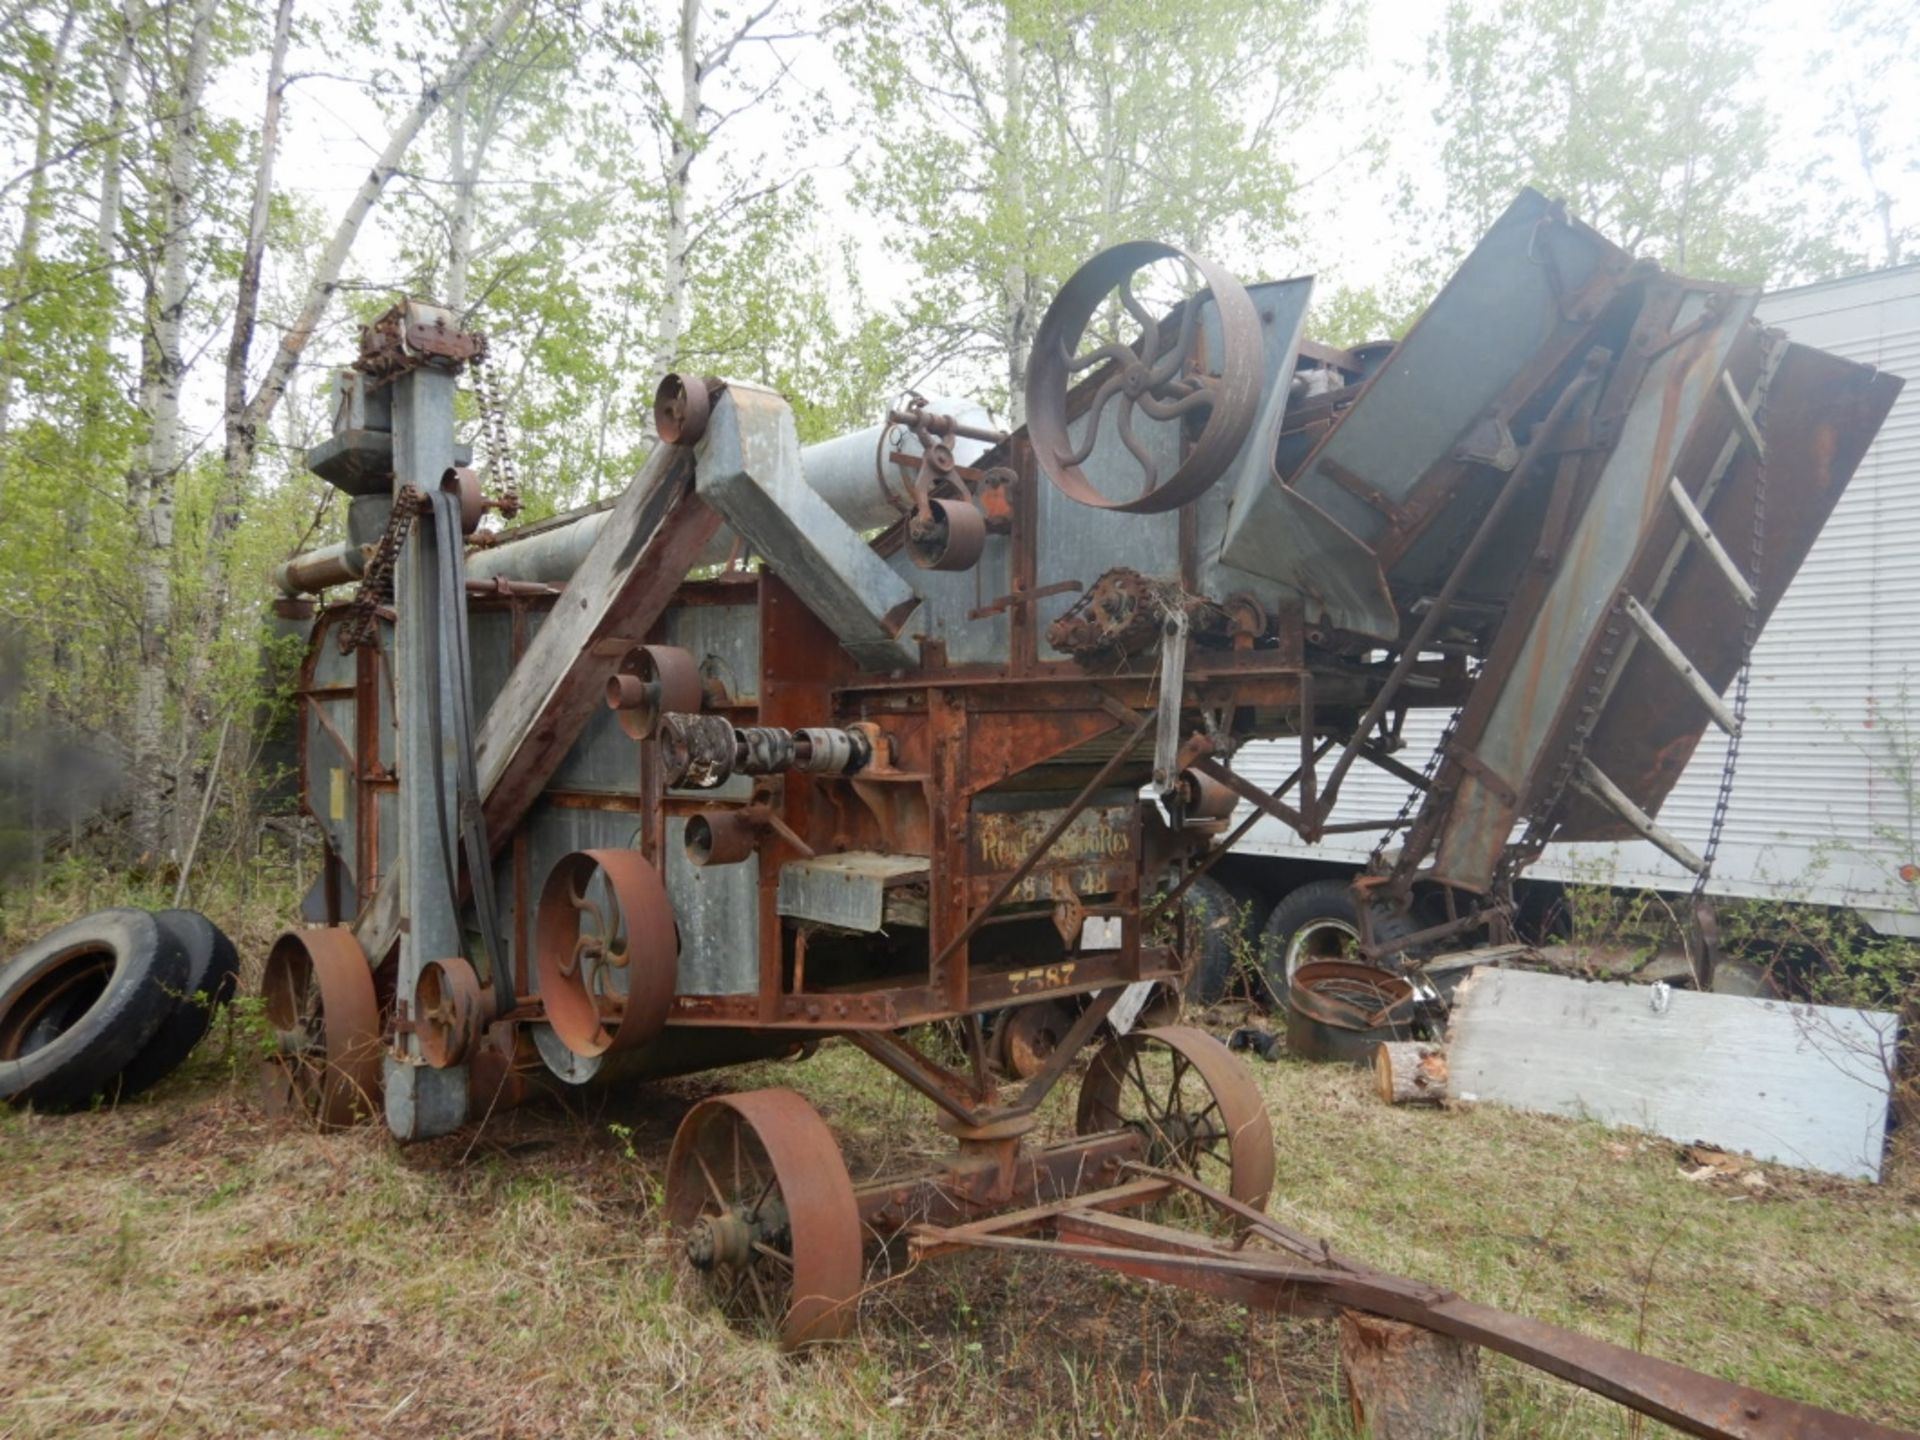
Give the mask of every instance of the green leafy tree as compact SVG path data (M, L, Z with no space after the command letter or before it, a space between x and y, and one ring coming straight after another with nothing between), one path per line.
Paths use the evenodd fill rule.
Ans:
M861 178L860 201L895 227L917 274L913 300L901 317L918 375L957 359L981 374L983 395L1018 423L1022 418L1027 352L1048 298L1093 251L1126 238L1157 238L1228 257L1263 249L1289 231L1296 178L1287 147L1316 101L1360 53L1355 10L1309 0L1119 0L1067 7L1050 0L854 0L837 17L843 66L861 85L878 154Z
M1775 122L1756 77L1757 50L1747 9L1713 0L1503 0L1491 5L1452 0L1430 59L1430 73L1446 90L1435 116L1443 130L1445 261L1462 254L1526 184L1565 199L1576 214L1631 250L1653 256L1672 269L1710 278L1773 283L1835 272L1853 262L1774 165Z

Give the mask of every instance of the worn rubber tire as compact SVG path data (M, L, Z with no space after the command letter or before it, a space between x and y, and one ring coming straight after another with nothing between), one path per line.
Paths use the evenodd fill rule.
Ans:
M156 1032L127 1065L118 1078L118 1097L125 1099L142 1093L173 1072L206 1034L216 1008L231 999L238 981L238 955L232 941L204 915L190 910L166 910L153 913L162 930L184 947L188 957L188 979Z
M1198 1005L1216 1004L1227 995L1239 960L1254 935L1244 906L1212 875L1202 875L1192 884L1183 899L1189 926L1189 945L1196 943L1198 952L1186 988L1186 996Z
M187 984L189 966L186 945L163 929L151 914L135 909L114 909L91 914L46 936L0 968L0 1099L52 1109L81 1107L109 1088L163 1024ZM21 1053L32 1028L28 1018L50 989L78 970L88 956L106 971L96 992L90 982L76 992L89 996L85 1007L69 1006L63 1013L64 1027L33 1049Z
M1274 1013L1288 1010L1287 952L1297 933L1322 924L1331 929L1343 927L1357 935L1358 914L1348 882L1339 878L1311 881L1288 892L1275 907L1262 930L1259 941L1259 959L1267 1002ZM1373 919L1376 940L1412 933L1416 926L1405 917L1376 907ZM1299 964L1315 958L1343 958L1335 955L1310 953L1299 956ZM1358 955L1349 955L1358 964Z

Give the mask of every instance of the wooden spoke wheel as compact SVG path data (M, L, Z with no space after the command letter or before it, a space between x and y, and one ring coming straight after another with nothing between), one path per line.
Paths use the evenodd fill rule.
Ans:
M773 1335L787 1349L844 1337L853 1325L862 1276L862 1232L853 1187L831 1131L804 1097L788 1089L771 1089L709 1098L689 1112L676 1134L668 1164L666 1203L669 1219L682 1236L688 1264L719 1307L734 1322Z
M1183 1172L1245 1204L1264 1208L1272 1184L1275 1162L1272 1126L1257 1086L1244 1066L1216 1038L1192 1027L1168 1026L1113 1038L1092 1060L1080 1094L1075 1130L1082 1136L1129 1128L1140 1135L1150 1165Z
M261 1064L262 1100L269 1113L301 1115L328 1129L350 1126L377 1114L382 1100L382 1062L379 1011L371 968L351 931L344 927L289 931L276 940L265 965L261 986L266 1018L276 1037L275 1052Z

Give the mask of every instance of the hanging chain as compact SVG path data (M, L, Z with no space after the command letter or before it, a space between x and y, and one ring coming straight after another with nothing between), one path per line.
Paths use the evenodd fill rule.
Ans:
M509 439L497 376L492 367L489 350L484 346L469 365L474 383L474 392L487 448L487 471L488 479L503 512L510 514L517 511L519 500L516 467Z
M428 506L420 490L408 484L400 489L380 538L368 550L359 585L346 605L347 615L339 628L337 643L342 655L375 643L378 613L382 607L391 607L394 596L394 578L398 556L415 519Z
M1768 464L1765 441L1771 382L1784 348L1784 341L1770 337L1753 393L1752 420L1759 443L1756 449L1749 583L1755 593L1755 603L1746 610L1740 666L1736 676L1733 707L1734 726L1729 735L1708 832L1702 853L1703 867L1697 872L1689 898L1696 904L1703 898L1720 846L1730 802L1746 720L1753 655L1760 631L1760 602L1765 535Z
M393 604L395 573L399 555L415 518L429 508L426 496L412 485L400 489L382 535L368 550L359 585L347 605L348 614L339 629L337 642L342 654L375 643L379 610ZM497 379L489 363L489 348L484 336L476 334L477 350L468 363L487 453L487 472L495 495L489 506L508 518L518 513L520 505L516 466L510 444Z
M1416 787L1410 786L1397 815L1381 833L1370 854L1366 866L1367 873L1377 873L1384 862L1385 852L1392 837L1406 829L1419 805L1431 795L1432 782L1457 730L1464 705L1452 711L1440 736L1430 751L1421 773L1423 785Z

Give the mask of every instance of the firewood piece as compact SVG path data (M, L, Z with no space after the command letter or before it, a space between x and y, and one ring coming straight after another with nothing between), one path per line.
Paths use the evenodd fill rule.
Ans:
M1373 1065L1377 1089L1383 1101L1390 1104L1439 1103L1446 1097L1448 1071L1445 1047L1421 1042L1384 1042L1375 1047Z
M1467 1342L1401 1322L1354 1311L1341 1312L1339 1351L1344 1385L1355 1418L1355 1434L1367 1440L1483 1440L1485 1429L1478 1365L1478 1348Z

